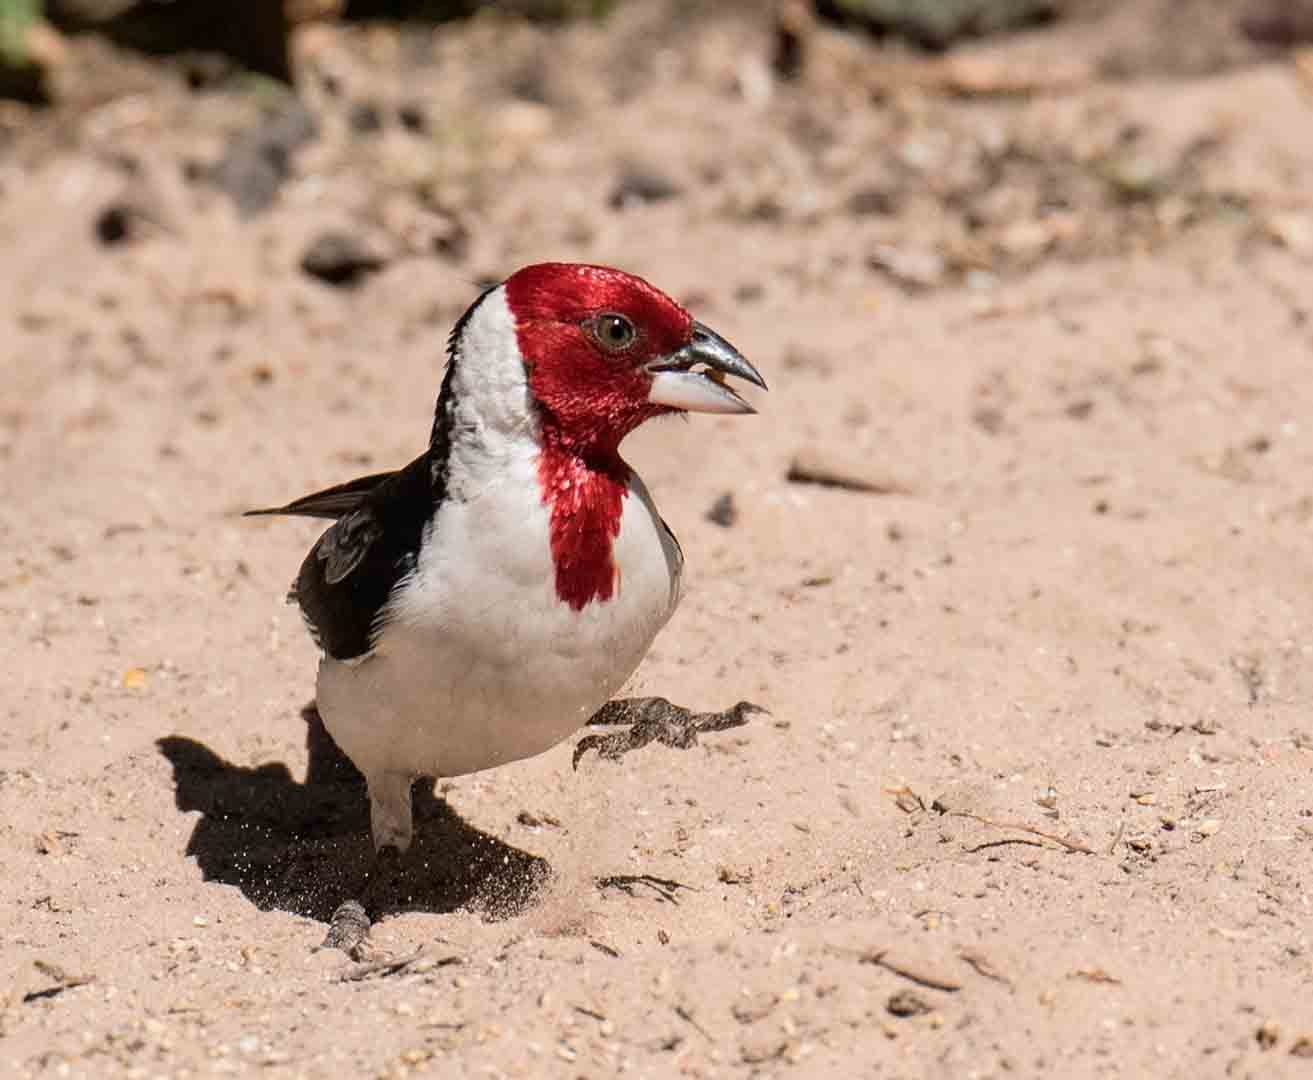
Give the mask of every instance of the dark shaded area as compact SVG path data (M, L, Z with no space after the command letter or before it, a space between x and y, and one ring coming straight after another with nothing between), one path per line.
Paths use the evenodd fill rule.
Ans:
M34 105L49 105L50 97L43 68L36 64L10 65L0 61L0 99L7 99Z
M348 0L343 14L347 18L373 19L378 18L397 18L438 21L469 16L480 6L478 0Z
M123 4L51 3L47 14L60 29L77 32L92 29L121 46L152 54L169 54L198 50L227 54L246 68L283 81L291 81L287 21L284 4L275 0L229 0L224 4L206 0L176 0L170 3L132 4L122 11Z
M1057 0L817 0L816 11L822 17L842 25L859 26L878 36L898 36L928 50L944 50L958 40L1041 25L1053 20L1058 14Z
M599 17L606 14L620 0L347 0L344 12L346 18L382 18L433 21L441 21L470 16L481 8L491 8L501 14L539 20L552 21L578 17Z
M415 837L411 850L403 857L377 864L369 835L369 811L364 779L328 736L313 704L303 709L310 762L304 784L296 781L282 762L248 768L225 761L199 742L177 735L161 738L157 745L173 767L178 809L201 812L185 852L196 859L206 880L235 886L261 910L283 910L327 923L340 902L368 892L378 910L444 913L471 906L494 918L511 917L529 906L548 873L547 862L470 826L432 793L431 784L419 784L415 793Z
M1246 36L1255 42L1280 48L1288 48L1313 41L1313 0L1268 0L1256 4L1239 18L1239 26Z

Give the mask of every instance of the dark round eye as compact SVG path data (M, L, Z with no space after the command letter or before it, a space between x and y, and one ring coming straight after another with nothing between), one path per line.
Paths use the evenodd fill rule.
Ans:
M610 351L623 351L633 344L636 337L636 330L632 322L625 316L613 313L605 313L593 320L591 327L593 335L601 346Z

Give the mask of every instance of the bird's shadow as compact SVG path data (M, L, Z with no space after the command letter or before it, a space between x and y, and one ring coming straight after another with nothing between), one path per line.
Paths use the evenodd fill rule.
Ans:
M200 813L185 852L196 859L205 879L235 886L258 908L282 910L327 922L340 902L356 898L377 868L369 832L369 807L364 779L333 742L312 703L303 710L310 763L304 784L296 782L283 762L247 767L229 763L198 741L172 734L156 743L173 768L177 808ZM494 918L511 917L528 907L549 875L546 860L515 848L467 824L424 783L415 788L415 838L409 853L387 866L387 879L370 883L370 891L386 912L419 911L442 913L468 907Z

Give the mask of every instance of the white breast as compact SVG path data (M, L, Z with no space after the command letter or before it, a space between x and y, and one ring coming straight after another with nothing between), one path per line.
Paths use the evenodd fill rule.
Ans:
M538 480L538 440L527 405L523 371L481 372L479 393L458 397L483 405L458 409L446 498L425 536L415 573L394 596L373 655L350 665L324 658L319 673L319 706L329 731L367 778L384 772L451 777L540 753L578 729L630 676L677 605L682 559L639 477L631 476L613 555L621 573L615 595L575 611L557 598L549 540L549 507L542 502ZM476 310L474 333L498 333L506 302L495 292ZM489 396L487 378L492 378L498 392Z

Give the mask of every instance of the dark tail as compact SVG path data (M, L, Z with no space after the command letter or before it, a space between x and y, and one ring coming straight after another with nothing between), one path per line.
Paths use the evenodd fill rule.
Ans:
M244 512L243 516L281 515L306 516L336 520L359 508L377 487L397 475L395 472L384 472L360 478L305 496L280 507L256 509Z

